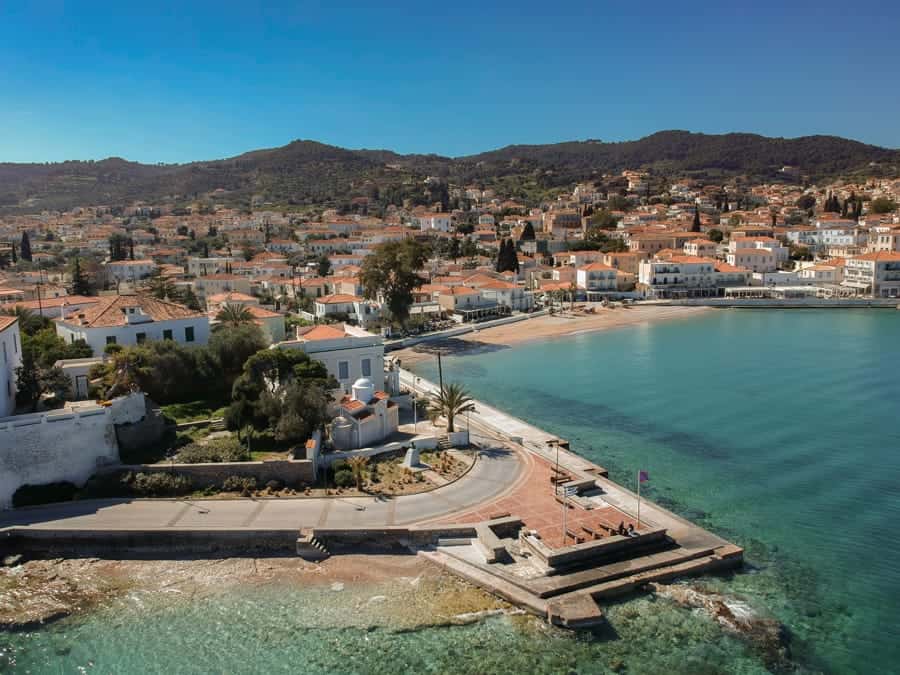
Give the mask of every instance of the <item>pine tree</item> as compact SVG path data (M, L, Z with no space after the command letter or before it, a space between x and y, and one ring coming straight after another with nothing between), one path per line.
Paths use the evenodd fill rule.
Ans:
M699 210L699 207L695 205L695 211L692 225L691 230L693 232L701 232L701 222Z
M21 240L20 249L20 253L22 260L30 262L32 261L32 253L31 249L30 240L27 232L23 232Z

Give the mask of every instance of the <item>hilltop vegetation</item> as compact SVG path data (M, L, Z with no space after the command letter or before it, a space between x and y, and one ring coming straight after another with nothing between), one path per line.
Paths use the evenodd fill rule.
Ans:
M792 164L812 180L850 174L900 175L900 152L831 136L812 136L793 139L771 138L750 134L709 135L666 130L636 141L609 143L593 140L543 145L516 145L467 157L449 158L436 155L400 155L387 150L348 150L311 141L296 141L279 148L252 151L233 158L178 165L145 165L117 158L44 164L0 164L0 210L22 212L69 208L79 205L125 205L136 201L180 203L203 198L233 206L271 204L286 208L314 205L338 205L362 196L380 204L401 204L409 197L429 198L420 186L424 176L436 176L450 183L503 187L505 193L528 202L539 200L561 186L629 168L646 168L661 177L684 176L715 178L743 175L756 181L783 180L780 168Z

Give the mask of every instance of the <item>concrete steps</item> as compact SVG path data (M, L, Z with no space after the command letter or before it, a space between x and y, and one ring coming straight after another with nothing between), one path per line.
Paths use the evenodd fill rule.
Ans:
M446 451L452 449L453 445L451 443L448 435L443 435L438 438L437 449L442 451Z
M537 579L531 582L532 590L540 597L551 597L594 586L600 583L607 583L623 578L662 568L677 566L683 563L712 555L713 549L703 549L695 550L678 549L674 550L642 555L638 557L597 566L575 572L570 572Z
M330 553L325 545L311 533L307 532L298 537L296 541L296 551L297 555L305 560L312 562L316 562L324 560L330 557Z

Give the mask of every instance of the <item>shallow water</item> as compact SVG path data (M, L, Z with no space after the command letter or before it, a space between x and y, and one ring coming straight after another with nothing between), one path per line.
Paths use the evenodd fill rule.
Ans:
M756 654L739 639L725 635L710 618L684 610L665 600L643 598L610 609L616 632L574 635L527 616L493 615L466 625L435 626L398 631L391 628L389 616L381 617L387 626L363 626L358 619L359 605L379 596L385 589L350 585L341 591L277 586L239 590L187 603L155 598L131 598L85 616L66 620L36 633L0 636L0 671L43 673L95 672L100 673L452 673L555 672L604 673L615 667L630 672L713 673L718 672L765 673Z
M689 320L631 327L443 361L445 378L463 380L478 397L571 440L573 448L610 469L613 479L633 486L636 470L649 470L652 479L644 494L747 547L748 569L742 574L693 582L696 587L723 592L783 621L791 632L793 657L802 671L885 673L900 671L896 628L900 623L900 538L896 526L900 512L900 351L900 312L833 311L717 311ZM488 616L469 624L399 630L384 598L411 591L386 584L349 584L339 587L253 586L184 602L164 595L135 594L102 609L28 634L0 634L0 671L43 673L254 673L258 672L419 673L605 673L765 673L765 656L747 641L729 634L707 615L649 595L608 606L609 628L596 634L569 634L526 616ZM424 625L436 618L425 602L418 611L414 594L410 603ZM425 377L435 377L434 363L417 367Z

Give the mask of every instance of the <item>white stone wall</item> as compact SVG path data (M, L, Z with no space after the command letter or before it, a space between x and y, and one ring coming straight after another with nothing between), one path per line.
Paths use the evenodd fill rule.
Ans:
M0 333L0 416L7 416L13 414L15 407L16 381L16 370L21 364L21 337L17 320Z
M22 485L68 481L80 486L101 466L120 461L114 425L139 421L145 414L144 398L142 393L116 399L110 407L95 405L81 406L74 411L66 410L17 416L0 420L0 509L10 507L13 494Z

